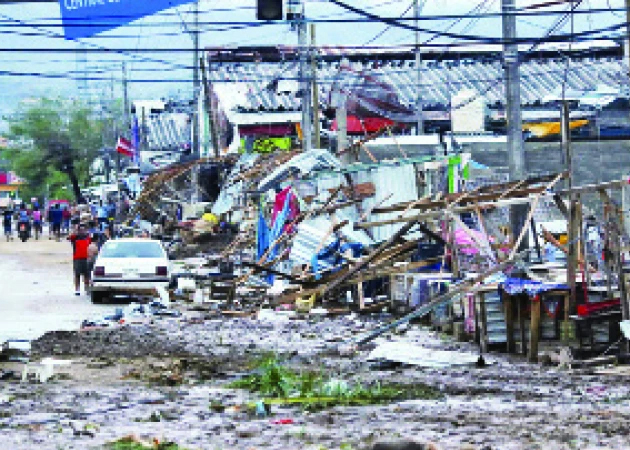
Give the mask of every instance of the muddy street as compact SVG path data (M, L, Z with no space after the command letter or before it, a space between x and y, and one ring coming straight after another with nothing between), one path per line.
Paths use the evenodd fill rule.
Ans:
M59 330L75 330L86 317L101 314L105 311L105 307L92 305L88 295L75 296L73 288L70 244L66 241L58 242L50 240L46 234L43 239L38 240L30 239L24 243L16 239L8 243L2 238L0 245L0 343L10 339L35 339L48 331Z
M479 348L470 342L460 342L420 324L395 330L357 351L348 351L345 343L391 319L388 314L287 317L277 316L230 318L183 301L174 305L181 317L156 317L146 323L80 331L82 319L111 313L117 305L91 305L88 295L74 296L68 243L47 240L0 243L1 318L0 339L32 339L31 360L56 359L55 375L44 383L20 380L24 363L0 361L0 450L63 449L122 449L127 441L141 448L157 448L155 443L173 442L177 449L251 449L372 450L379 442L413 440L422 447L441 450L538 449L630 449L627 421L630 416L630 371L623 366L573 370L554 365L530 364L520 357L498 353L485 354L485 368L465 361L476 360ZM368 357L373 349L392 344L412 349L420 365L380 364ZM282 390L304 379L320 387L290 401L278 397L277 391L293 397L298 392ZM448 364L428 363L435 352L449 355Z
M154 448L155 442L175 442L179 449L340 449L371 450L376 442L409 439L443 450L534 449L630 449L627 421L630 416L630 373L622 366L581 371L530 364L517 357L496 353L486 355L487 367L457 363L478 351L473 344L456 341L419 325L382 338L361 351L339 355L338 346L388 319L383 316L348 316L294 320L220 319L184 308L183 318L163 318L148 324L101 330L48 333L32 343L34 360L47 356L72 361L69 366L59 366L56 377L45 383L0 380L0 449L51 449L122 448L124 439L147 443L146 448ZM269 400L269 411L259 411L256 406L267 395L234 383L256 373L277 374L280 386L289 370L297 374L314 372L336 386L362 386L374 392L374 387L407 386L424 387L405 398L353 403L349 400L314 408ZM449 352L455 364L438 367L401 365L386 368L368 360L371 347L390 342L414 346L421 356L437 351ZM255 364L271 354L280 362L273 373Z

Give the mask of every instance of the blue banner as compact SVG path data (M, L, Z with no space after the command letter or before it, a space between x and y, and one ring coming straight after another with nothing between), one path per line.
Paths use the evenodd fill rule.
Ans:
M102 32L122 26L138 19L175 6L193 2L195 0L59 0L64 31L66 39L73 39L90 37Z

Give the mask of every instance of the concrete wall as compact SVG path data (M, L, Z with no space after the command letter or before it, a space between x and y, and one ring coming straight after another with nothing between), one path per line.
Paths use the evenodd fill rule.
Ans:
M620 179L630 173L630 141L603 141L599 142L572 142L574 185L580 185ZM525 151L526 169L529 176L562 171L565 167L559 142L525 142ZM508 156L504 146L495 144L473 144L464 146L464 151L470 151L475 161L501 171L507 171L508 165Z

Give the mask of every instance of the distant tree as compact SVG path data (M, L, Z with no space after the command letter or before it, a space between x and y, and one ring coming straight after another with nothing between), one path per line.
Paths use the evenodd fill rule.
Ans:
M83 201L80 187L88 185L90 177L89 168L103 146L103 132L107 121L96 116L91 108L79 101L43 98L22 106L14 118L9 119L10 131L8 137L12 143L9 149L5 150L2 156L10 161L14 171L28 182L28 186L23 192L30 196L41 196L47 194L51 197L68 198L67 181L71 184L74 197L78 201ZM66 182L59 174L64 174L68 177Z

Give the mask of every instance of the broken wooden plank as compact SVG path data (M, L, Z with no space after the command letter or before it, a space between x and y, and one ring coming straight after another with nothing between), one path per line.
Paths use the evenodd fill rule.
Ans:
M274 275L290 280L292 282L299 284L310 284L290 274L285 273L263 265L258 264L254 262L242 261L242 265L254 269L254 272L267 272Z
M324 293L328 292L343 283L345 279L349 278L368 264L400 238L409 232L417 222L414 221L406 224L391 237L363 260L359 263L354 265L345 276L334 281L324 288Z
M545 190L545 186L531 186L532 183L539 183L552 181L558 177L563 178L567 173L563 173L551 175L534 179L535 181L531 179L527 182L525 187L511 191L509 195L505 196L505 192L487 192L478 187L479 192L475 195L462 200L460 203L481 203L487 201L496 201L511 198L528 196L532 194L537 194ZM447 207L449 203L454 201L461 197L462 193L449 194L439 201L431 200L423 203L419 203L413 208L418 209L444 208ZM376 209L375 208L374 213L387 213L401 211L405 210L411 202L406 202L390 206Z

